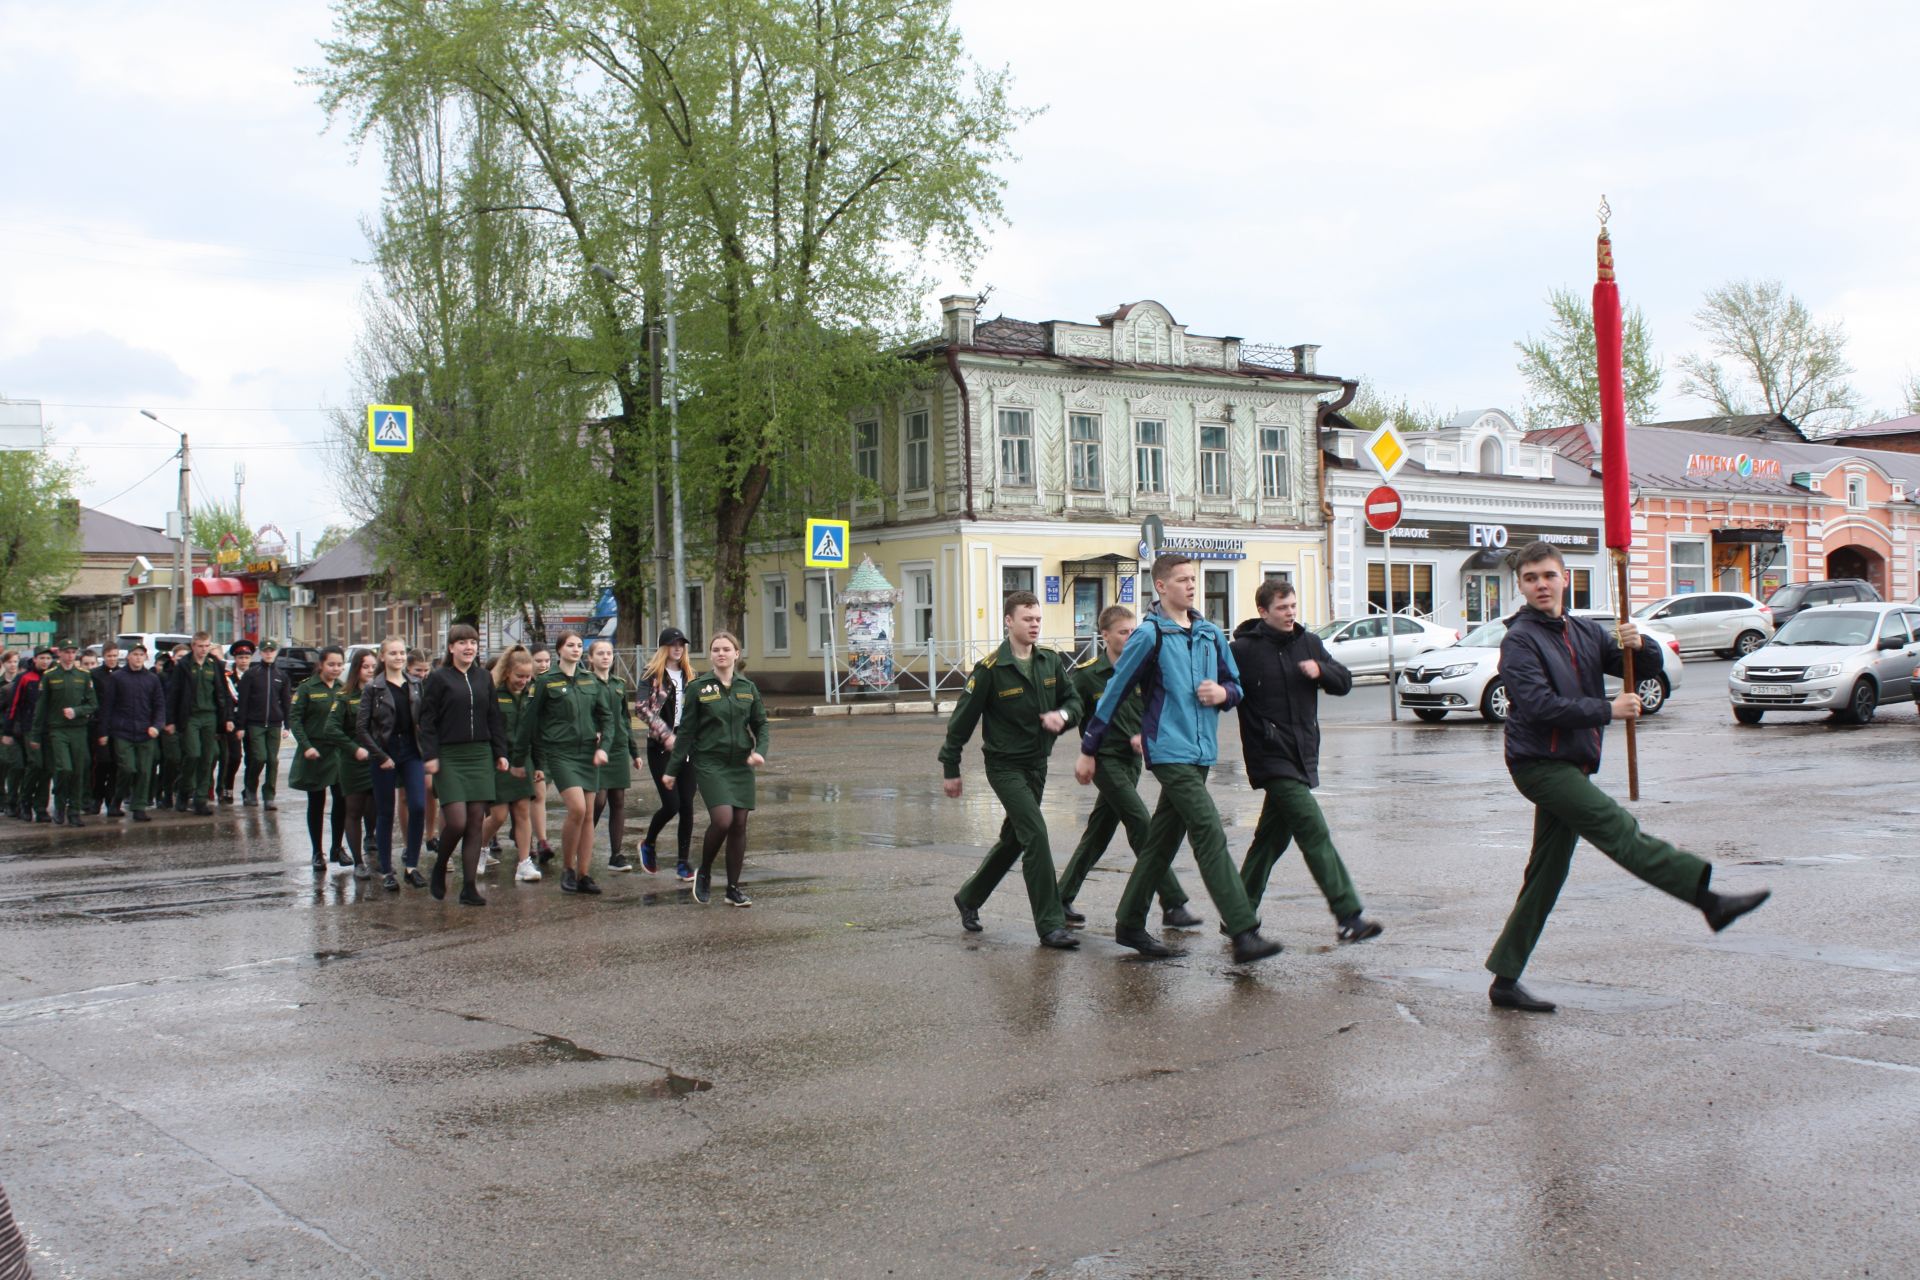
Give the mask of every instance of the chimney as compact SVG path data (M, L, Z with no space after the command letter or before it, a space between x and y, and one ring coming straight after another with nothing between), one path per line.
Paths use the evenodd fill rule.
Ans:
M1320 349L1319 344L1298 344L1290 348L1294 358L1295 372L1303 374L1313 374L1316 370L1316 353Z
M940 299L943 315L943 336L947 342L960 346L973 346L977 313L978 297L970 295L949 295Z

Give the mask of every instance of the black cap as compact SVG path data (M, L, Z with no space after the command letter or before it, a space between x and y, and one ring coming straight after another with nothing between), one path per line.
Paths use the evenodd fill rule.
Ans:
M253 655L256 651L254 644L250 641L242 639L234 642L230 645L228 651L230 656Z
M668 647L674 645L690 645L689 640L685 633L676 627L670 626L661 631L658 643L660 647Z

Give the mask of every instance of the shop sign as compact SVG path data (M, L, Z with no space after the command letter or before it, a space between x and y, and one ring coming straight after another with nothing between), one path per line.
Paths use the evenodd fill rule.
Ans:
M1524 546L1534 541L1541 541L1573 554L1592 553L1601 545L1597 528L1421 520L1417 522L1403 522L1392 531L1396 543L1416 544L1438 548L1482 550ZM1371 545L1381 545L1383 536L1369 527L1365 531L1365 541Z
M249 562L245 566L245 572L252 575L274 575L280 571L280 562L272 557Z
M1687 471L1689 475L1727 474L1743 479L1781 479L1782 467L1778 460L1757 458L1745 453L1733 455L1716 455L1692 452L1687 458Z
M1132 604L1135 599L1135 578L1130 575L1119 580L1118 603Z

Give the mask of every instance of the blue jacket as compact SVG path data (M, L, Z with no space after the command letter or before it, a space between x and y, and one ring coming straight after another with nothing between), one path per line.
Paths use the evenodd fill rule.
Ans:
M109 673L102 689L98 721L101 735L117 740L136 743L149 740L148 727L163 731L166 724L166 690L161 677L149 667L136 672L123 665Z
M1599 769L1604 726L1612 719L1611 701L1604 694L1604 676L1623 674L1623 655L1612 630L1591 619L1571 616L1552 618L1528 606L1509 618L1500 653L1500 672L1511 701L1505 728L1505 758L1509 767L1539 760L1573 763L1590 775ZM1658 673L1664 666L1659 644L1646 636L1635 656L1636 675Z
M1114 665L1113 674L1083 733L1082 753L1096 753L1119 706L1137 684L1144 698L1141 726L1144 762L1149 766L1164 764L1213 765L1217 758L1217 715L1238 705L1242 695L1239 672L1226 637L1209 619L1189 610L1190 626L1183 629L1157 606L1145 615ZM1197 686L1210 678L1226 688L1227 700L1218 707L1203 707L1197 699Z

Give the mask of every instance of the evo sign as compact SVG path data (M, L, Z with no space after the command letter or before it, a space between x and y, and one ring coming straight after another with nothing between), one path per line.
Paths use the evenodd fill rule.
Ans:
M1416 544L1438 548L1478 550L1498 550L1522 547L1534 541L1542 541L1573 554L1596 552L1600 545L1599 529L1593 528L1474 522L1434 521L1402 521L1392 532L1396 544ZM1367 545L1381 545L1382 535L1369 527L1364 531Z

